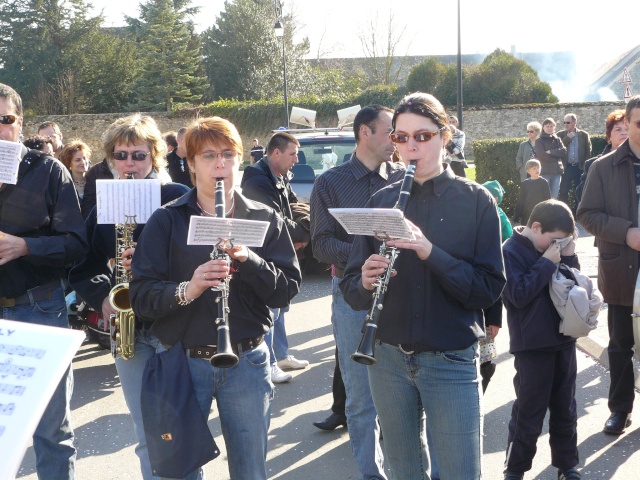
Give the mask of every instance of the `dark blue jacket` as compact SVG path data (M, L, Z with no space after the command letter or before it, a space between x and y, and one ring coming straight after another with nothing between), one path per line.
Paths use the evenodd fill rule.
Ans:
M503 245L503 252L507 281L502 296L506 310L510 339L510 353L528 350L541 350L562 348L576 339L559 333L560 316L552 302L549 292L549 283L556 269L556 265L536 250L530 240L515 230L513 234ZM580 268L577 256L561 256L561 262L571 267Z

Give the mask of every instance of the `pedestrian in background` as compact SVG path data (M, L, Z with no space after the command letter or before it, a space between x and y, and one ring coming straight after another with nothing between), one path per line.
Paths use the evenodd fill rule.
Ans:
M541 176L546 179L549 183L552 198L557 198L558 196L562 174L564 170L564 163L566 159L566 148L558 136L554 133L556 124L553 118L548 118L544 120L542 125L543 131L535 141L534 149L536 153L536 157L541 163Z
M520 182L524 182L527 178L526 163L535 157L535 142L542 129L542 127L539 122L534 121L527 124L527 131L528 139L520 144L517 153L515 162L520 178Z

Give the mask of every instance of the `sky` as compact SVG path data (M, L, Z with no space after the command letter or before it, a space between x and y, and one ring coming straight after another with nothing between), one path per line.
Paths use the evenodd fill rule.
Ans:
M587 84L596 68L640 44L640 29L635 28L635 22L640 16L640 1L632 0L608 3L601 0L587 0L545 3L517 0L461 0L461 53L489 53L500 47L506 51L529 52L575 51L577 57L579 82ZM391 7L397 32L406 27L401 43L396 50L397 55L452 55L457 53L457 0L283 0L283 10L295 12L300 32L309 38L311 46L310 58L348 57L365 57L358 32L371 32L368 26L378 15L378 25L384 42ZM90 0L97 12L102 9L108 25L118 26L124 24L124 15L137 16L138 0ZM192 5L201 7L200 13L194 20L200 31L214 24L220 11L224 9L224 0L193 0ZM633 79L632 88L634 92L640 91L640 79Z

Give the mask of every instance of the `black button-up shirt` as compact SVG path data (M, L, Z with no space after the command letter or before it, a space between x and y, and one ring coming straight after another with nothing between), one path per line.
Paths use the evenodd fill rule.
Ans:
M443 173L421 185L414 183L405 214L434 245L428 260L422 261L413 250L401 250L394 265L397 275L391 278L378 325L377 338L385 343L411 345L413 349L425 351L443 351L467 348L484 335L484 323L481 309L491 306L498 298L505 284L504 266L501 249L500 224L495 201L488 191L474 182L454 175L449 167ZM363 288L361 281L361 267L371 254L379 253L380 241L368 236L357 236L340 287L351 307L357 310L366 310L372 305L372 292ZM372 199L369 206L379 208L392 208L399 197L400 182L380 190Z
M182 342L186 348L214 344L217 340L215 320L217 315L216 293L208 289L188 306L180 306L175 296L177 286L181 282L190 280L198 266L210 260L211 246L186 245L191 215L200 215L201 211L197 204L197 192L195 188L181 198L157 210L149 219L139 239L132 264L133 278L130 284L130 295L134 312L144 320L155 320L150 331L165 344L172 345L179 339L186 322L189 323ZM234 262L235 270L229 284L229 326L232 343L237 343L244 339L260 336L268 331L272 323L269 308L285 308L300 289L301 275L292 242L281 218L274 210L260 203L252 201L236 192L234 196L234 218L269 221L269 225L263 246L249 249L249 257L244 263Z
M23 238L26 242L29 251L27 255L13 260L0 267L0 296L14 298L23 294L30 289L65 276L65 266L83 257L87 250L87 244L84 225L75 188L69 171L57 160L40 152L23 148L21 155L22 159L19 169L18 181L16 185L4 184L0 187L0 231Z

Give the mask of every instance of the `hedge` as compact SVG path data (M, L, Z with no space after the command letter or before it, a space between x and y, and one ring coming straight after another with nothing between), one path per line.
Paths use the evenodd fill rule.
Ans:
M474 159L476 170L476 181L481 184L490 180L498 180L503 187L505 191L501 207L509 217L513 216L519 193L520 179L519 174L515 167L515 160L519 146L526 139L518 138L479 140L473 142ZM592 149L592 156L601 153L606 144L604 135L591 135Z

